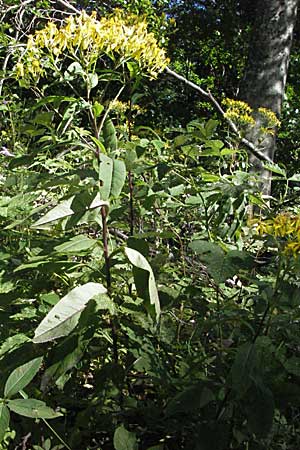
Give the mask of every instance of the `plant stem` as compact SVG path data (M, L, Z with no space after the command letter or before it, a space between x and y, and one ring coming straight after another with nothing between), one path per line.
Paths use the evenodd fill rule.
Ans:
M106 279L107 288L109 291L111 287L111 283L110 262L109 258L108 241L108 237L107 218L107 214L105 206L101 206L102 226L102 234L104 257L105 261Z
M102 233L103 247L105 263L106 278L106 282L108 293L111 289L111 279L110 262L108 246L108 238L107 217L107 213L106 209L103 205L101 208L102 224ZM117 333L117 329L116 322L112 316L110 323L112 333L113 347L113 358L115 363L118 364L118 346Z
M134 217L133 198L134 187L133 182L133 175L131 171L129 170L128 174L129 190L129 204L130 222L130 236L133 236L134 232Z

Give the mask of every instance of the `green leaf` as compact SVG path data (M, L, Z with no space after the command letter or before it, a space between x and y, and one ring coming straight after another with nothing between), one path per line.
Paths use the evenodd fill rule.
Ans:
M113 172L113 159L103 154L99 154L99 169L100 193L101 199L106 200L108 200L110 195L111 189L112 180Z
M120 194L124 185L126 177L126 167L124 162L120 160L113 159L103 154L101 154L99 158L100 160L99 175L99 179L101 184L100 191L100 195L103 200L107 200L111 197L116 199Z
M123 425L118 427L115 431L113 441L115 450L137 450L137 442L135 433L130 432L126 430L124 426Z
M113 198L118 198L121 193L122 190L126 179L126 167L124 162L120 160L114 159L113 162L113 175L112 179L110 196Z
M248 390L252 383L252 375L257 365L257 357L256 352L255 345L250 342L247 342L239 347L237 351L233 365L231 369L232 386L233 390L237 392L239 396L243 396L246 391Z
M9 426L10 416L9 410L5 404L4 403L0 403L0 443L1 443Z
M182 392L176 395L168 404L166 408L166 413L167 417L175 415L179 413L190 413L196 412L211 402L215 400L215 397L212 391L201 383L196 384L198 385L191 386L187 388Z
M82 311L86 306L89 300L98 294L104 294L107 292L103 285L98 283L89 282L72 290L57 303L50 311L37 328L33 340L34 343L39 343L51 341L60 337L68 335L75 327L78 323L79 317Z
M20 415L31 418L38 418L49 419L56 418L62 416L62 414L55 411L49 407L43 402L39 400L33 399L16 399L8 401L8 408L12 411Z
M117 142L116 131L112 121L110 118L106 119L104 123L103 130L104 143L105 147L111 151L115 151L117 148Z
M273 422L274 412L275 407L272 393L269 388L265 386L261 383L256 384L258 385L253 385L247 394L246 403L246 411L248 422L248 429L258 437L262 438L266 437L271 430Z
M95 73L89 73L87 77L87 84L89 89L92 89L98 85L98 75Z
M158 320L160 313L160 303L157 289L154 276L152 269L150 265L144 256L136 250L131 248L125 248L125 253L129 260L131 264L132 264L136 267L145 271L149 273L148 280L148 287L150 303L155 306L156 318Z
M100 116L104 109L104 106L97 101L95 101L92 107L93 113L96 118L98 118Z
M272 172L282 176L286 178L287 176L286 170L278 165L279 164L273 164L267 163L263 165L264 169L266 169Z
M209 140L210 139L216 130L217 127L219 122L218 121L213 119L209 119L207 123L205 124L205 128L206 136Z
M289 178L288 177L288 181L300 182L300 174L298 173L296 174L295 174Z
M61 253L74 254L91 249L92 247L96 245L96 241L92 239L85 235L77 235L79 236L75 236L69 240L55 247L54 248L55 251Z
M300 377L300 358L296 356L292 356L284 362L284 367L288 373L289 373L297 377Z
M219 283L225 282L229 278L239 273L241 269L247 269L253 267L254 263L254 259L246 252L236 250L230 251L226 254L224 252L218 245L212 242L208 242L203 240L194 240L188 245L199 257L202 262L206 265L209 272L216 282Z
M6 382L4 389L4 397L9 398L16 394L27 386L34 377L39 370L43 359L41 356L32 360L27 363L20 366L13 371L9 376Z
M108 208L109 204L98 196L96 195L93 200L88 196L86 199L84 195L79 195L77 196L73 196L68 199L61 202L56 206L49 211L31 226L33 228L45 228L45 225L67 217L71 216L75 214L82 214L88 210L98 208L102 206Z

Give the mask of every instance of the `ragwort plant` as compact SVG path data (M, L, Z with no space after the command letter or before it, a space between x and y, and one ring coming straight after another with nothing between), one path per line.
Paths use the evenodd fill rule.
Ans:
M184 128L166 131L163 137L154 130L135 127L134 116L142 77L156 77L168 61L141 18L116 11L114 15L98 20L95 14L72 16L60 26L52 22L31 36L16 58L13 74L28 97L23 110L24 123L14 136L19 143L15 159L5 159L0 209L4 248L0 261L2 315L0 366L5 376L3 380L0 425L3 448L12 448L12 432L16 432L16 448L23 441L30 426L30 445L36 448L136 449L147 450L277 448L283 433L296 416L299 368L298 298L299 294L298 220L295 215L280 215L268 221L247 222L247 208L250 202L266 207L248 173L231 165L237 152L242 164L246 159L243 151L227 147L216 137L217 121L193 121Z

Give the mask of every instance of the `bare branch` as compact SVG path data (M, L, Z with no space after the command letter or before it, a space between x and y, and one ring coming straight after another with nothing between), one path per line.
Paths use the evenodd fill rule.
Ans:
M80 14L81 12L80 10L76 8L71 4L68 2L64 0L57 0L58 4L59 3L68 9L72 11L77 14Z

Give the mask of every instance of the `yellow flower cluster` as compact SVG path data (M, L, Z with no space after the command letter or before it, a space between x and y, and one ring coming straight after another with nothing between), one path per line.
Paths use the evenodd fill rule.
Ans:
M168 63L164 50L159 47L154 34L147 31L147 25L145 20L135 15L126 15L120 10L116 10L114 15L97 20L95 12L90 15L83 11L79 16L70 16L66 21L64 26L60 28L53 22L49 21L45 28L29 36L25 53L15 68L16 75L21 78L27 75L37 79L44 74L48 59L52 57L57 61L64 58L66 52L76 61L81 63L87 69L102 56L107 55L113 59L117 58L126 61L132 59L138 63L141 70L148 72L151 77L155 77L165 68Z
M274 134L274 130L275 128L280 126L282 124L281 123L276 116L274 112L266 108L262 107L261 106L258 110L263 121L265 125L261 127L261 131L264 133L270 134Z
M128 111L130 110L133 114L141 113L144 111L139 105L133 104L135 105L130 105L130 102L125 102L127 103L117 100L113 100L110 104L110 108L118 114L123 115Z
M286 240L284 243L284 254L291 254L296 258L300 253L300 216L295 216L289 213L281 213L271 219L259 220L255 220L254 224L256 231L259 235L268 235L272 236L276 238L285 238Z
M227 109L224 115L227 119L231 120L241 126L251 126L255 125L255 120L251 115L253 111L251 107L246 103L242 101L225 98L222 103Z
M240 126L254 126L256 123L256 121L252 114L253 114L253 109L246 103L242 101L226 98L222 102L227 109L224 115L227 119L231 120L235 123ZM264 107L258 108L259 117L263 124L260 128L261 132L268 134L274 134L274 129L280 126L280 122L277 118L274 112Z

